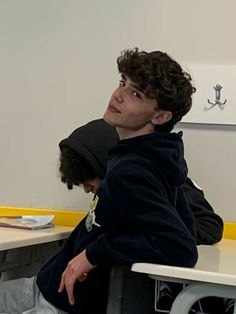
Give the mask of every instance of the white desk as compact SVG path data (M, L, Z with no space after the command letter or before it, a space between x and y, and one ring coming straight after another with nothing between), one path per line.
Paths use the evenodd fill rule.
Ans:
M60 240L66 239L70 234L74 228L73 227L55 226L56 227L42 229L38 230L25 230L12 228L8 228L0 227L0 251L2 251L16 248L39 244Z
M38 230L26 230L11 228L6 228L0 227L0 275L2 271L3 272L16 269L21 266L25 266L29 266L28 261L25 265L21 263L16 260L15 262L5 262L9 252L15 249L37 245L66 239L70 234L75 227L68 227L56 225L55 227L42 229ZM32 259L31 262L35 262Z
M199 258L197 264L194 268L177 267L155 264L141 263L137 263L132 266L132 271L148 274L152 279L159 280L186 283L188 284L176 298L173 304L170 314L188 314L191 307L196 301L204 297L211 296L231 298L236 299L236 240L228 240L224 239L218 245L211 246L202 245L198 247L199 253Z

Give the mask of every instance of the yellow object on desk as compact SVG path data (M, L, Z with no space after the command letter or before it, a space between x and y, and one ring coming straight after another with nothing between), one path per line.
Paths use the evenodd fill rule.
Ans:
M224 229L223 238L225 239L229 239L236 240L236 222L224 222Z
M54 218L53 222L55 225L70 226L74 227L78 225L81 220L86 216L86 211L66 210L50 209L28 208L10 207L4 206L0 206L0 216L10 216L31 215L54 215Z

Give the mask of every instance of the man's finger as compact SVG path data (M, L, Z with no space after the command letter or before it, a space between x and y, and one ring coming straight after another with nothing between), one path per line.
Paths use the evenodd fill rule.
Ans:
M74 297L73 291L74 285L74 284L69 283L71 284L66 284L66 288L69 301L70 304L73 305L74 305L75 302Z
M64 290L65 284L65 278L64 280L65 276L65 272L64 271L61 277L61 280L58 292L60 293Z

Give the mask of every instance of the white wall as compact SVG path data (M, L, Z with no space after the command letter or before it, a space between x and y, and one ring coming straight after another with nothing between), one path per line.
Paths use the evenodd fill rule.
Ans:
M61 208L86 209L91 197L85 196L81 189L70 192L61 184L57 174L58 142L65 137L76 127L89 120L102 116L113 88L117 85L118 79L115 61L121 50L137 46L145 50L162 50L168 52L183 64L199 63L214 64L236 64L235 21L236 1L204 0L197 1L189 0L118 0L39 0L0 0L0 142L1 146L0 161L0 204L4 205ZM203 188L216 210L226 219L236 220L234 212L236 188L234 180L235 168L236 126L229 127L194 125L180 125L177 129L183 129L190 174Z
M235 176L236 137L236 126L220 126L196 125L180 124L176 130L184 130L184 137L186 157L189 167L189 176L195 180L203 189L207 198L213 206L216 212L218 212L226 220L236 220L235 210L236 208L236 202L235 197L236 193Z

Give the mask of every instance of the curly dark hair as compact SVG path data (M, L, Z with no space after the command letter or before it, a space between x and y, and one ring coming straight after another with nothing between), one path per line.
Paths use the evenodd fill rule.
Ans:
M140 51L136 48L132 50L124 50L121 55L117 60L118 68L119 72L128 76L131 80L137 84L139 89L148 97L157 100L158 108L172 113L172 119L164 124L162 125L157 125L155 129L157 131L165 131L170 132L178 121L190 110L192 103L192 95L196 90L191 83L191 77L188 73L184 72L180 65L178 63L165 53L159 51L155 51L148 53L144 51Z
M73 185L79 186L81 184L85 181L91 179L93 179L98 176L95 171L87 161L78 154L74 150L69 147L62 147L61 150L59 162L60 162L59 169L60 174L61 178L61 181L66 184L69 190L73 189Z

